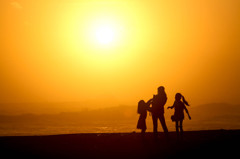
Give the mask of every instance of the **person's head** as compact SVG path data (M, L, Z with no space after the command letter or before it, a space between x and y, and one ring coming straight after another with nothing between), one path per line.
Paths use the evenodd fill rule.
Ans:
M140 100L138 103L139 106L141 106L145 104L145 101L144 100Z
M159 86L161 87L158 87L158 94L160 94L164 92L165 92L165 88L163 86Z
M183 103L187 105L188 106L189 106L188 102L185 100L184 96L180 93L176 93L175 98L176 101L180 101L182 98Z
M183 96L179 93L176 93L175 98L176 101L180 101L182 97Z
M138 103L138 108L137 113L142 114L145 110L145 106L144 108L145 104L145 101L144 100L140 100Z

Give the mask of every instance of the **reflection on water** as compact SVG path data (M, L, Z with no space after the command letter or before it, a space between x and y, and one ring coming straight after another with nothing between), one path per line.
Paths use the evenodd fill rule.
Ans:
M86 133L107 133L130 132L140 132L136 128L136 123L135 119L130 121L104 121L90 122L86 124L70 122L66 123L60 122L50 122L26 123L16 122L0 123L0 136L17 136L40 135L46 135L63 134ZM201 122L201 124L193 121L189 122L187 120L184 124L184 130L188 131L189 130L198 130L221 129L235 129L236 127L240 127L240 124L236 125L236 124L225 123L207 122ZM167 125L170 131L175 131L175 126L173 122L167 120ZM147 119L147 131L150 132L152 131L152 123L151 119ZM162 132L161 126L159 124L159 131Z
M84 133L105 133L126 132L131 132L136 131L135 127L135 123L129 123L109 122L94 122L92 123L87 125L71 124L62 124L64 123L54 125L50 124L38 123L37 125L33 124L10 123L1 123L0 126L0 136L15 136L36 135L42 135L63 134Z

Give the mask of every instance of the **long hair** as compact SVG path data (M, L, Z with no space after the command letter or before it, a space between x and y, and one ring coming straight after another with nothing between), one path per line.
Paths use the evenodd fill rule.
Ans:
M140 100L138 103L138 106L137 113L140 114L144 112L145 105L145 101L144 100Z
M188 106L191 106L189 104L185 99L183 95L181 95L182 97L183 103Z

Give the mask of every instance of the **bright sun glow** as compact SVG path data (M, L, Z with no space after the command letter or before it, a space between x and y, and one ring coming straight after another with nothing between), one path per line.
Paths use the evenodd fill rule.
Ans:
M105 25L101 25L103 26L98 26L100 27L96 28L95 33L95 37L99 44L103 45L107 45L111 43L111 41L112 43L115 37L115 33L114 28L110 27L112 26Z
M120 44L121 39L122 35L121 34L123 29L122 28L116 20L117 19L107 18L100 18L96 20L94 20L89 24L89 28L87 28L88 36L91 43L95 43L97 45L95 46L100 46L106 48L112 48L115 46ZM92 47L94 47L93 45Z

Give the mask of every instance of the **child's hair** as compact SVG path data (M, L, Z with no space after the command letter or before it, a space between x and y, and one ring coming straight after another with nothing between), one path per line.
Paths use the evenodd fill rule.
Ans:
M143 113L145 104L144 100L140 100L138 103L138 108L137 113L139 114Z
M183 95L182 96L183 103L187 105L187 106L191 106L189 104L185 99Z
M189 106L189 103L185 100L184 96L180 93L177 93L175 97L176 99L177 101L177 99L180 100L182 99L183 103L188 106Z

